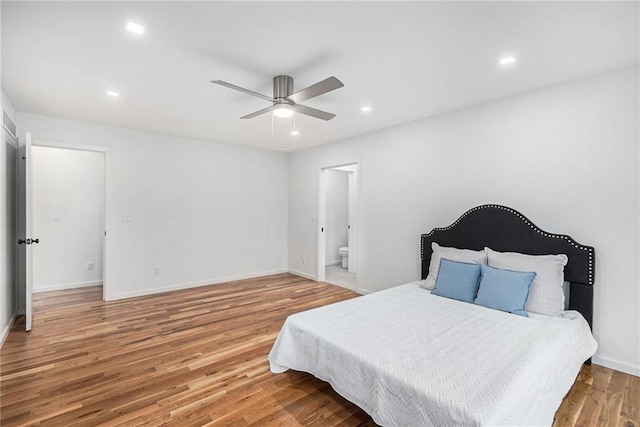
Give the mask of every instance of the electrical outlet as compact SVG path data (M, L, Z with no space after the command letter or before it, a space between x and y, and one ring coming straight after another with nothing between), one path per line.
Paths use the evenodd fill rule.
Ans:
M302 256L302 260L301 258L303 264L307 263L306 262L306 256Z
M157 268L154 268L153 272L154 276L159 276L160 274L160 269L156 267Z
M93 261L89 261L87 264L87 270L94 270L94 263Z

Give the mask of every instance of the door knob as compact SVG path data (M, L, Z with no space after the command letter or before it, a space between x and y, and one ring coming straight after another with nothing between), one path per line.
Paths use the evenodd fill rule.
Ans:
M18 240L18 244L24 244L29 245L33 243L34 244L38 244L39 242L39 238L35 238L37 239L20 239Z

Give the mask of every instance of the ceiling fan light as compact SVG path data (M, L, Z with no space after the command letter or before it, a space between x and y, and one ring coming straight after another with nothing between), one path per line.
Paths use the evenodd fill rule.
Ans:
M274 107L273 114L277 117L283 118L287 118L293 116L294 112L292 106L289 104L283 103L281 104L276 104Z

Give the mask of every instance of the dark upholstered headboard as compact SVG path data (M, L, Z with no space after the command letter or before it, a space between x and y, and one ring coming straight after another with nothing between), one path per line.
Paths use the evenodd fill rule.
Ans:
M436 241L439 245L466 249L481 250L485 247L502 252L516 252L533 255L556 254L566 254L569 259L564 271L565 280L570 282L569 308L580 312L592 327L593 315L593 288L595 272L595 255L594 248L580 244L567 235L554 234L543 231L516 210L501 205L489 204L470 209L448 227L434 228L430 233L421 235L422 280L427 277L432 253L431 243Z

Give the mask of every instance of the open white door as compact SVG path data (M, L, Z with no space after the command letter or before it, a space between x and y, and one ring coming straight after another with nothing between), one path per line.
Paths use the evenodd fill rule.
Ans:
M348 273L357 273L356 269L358 250L356 234L357 223L356 219L357 215L356 211L357 207L357 185L358 181L357 177L358 169L358 165L353 165L353 171L349 173L348 194L349 192L348 201L348 240L349 254Z
M33 316L32 303L33 271L33 257L32 248L33 244L39 243L39 239L33 237L33 218L32 211L33 207L32 190L32 171L31 134L26 132L24 151L24 189L25 193L24 197L25 205L24 213L25 217L25 235L17 242L26 246L25 265L25 270L24 274L25 280L25 297L26 301L25 308L26 332L32 330L32 314Z
M326 174L325 169L321 169L319 179L319 197L318 228L318 241L317 264L317 281L325 282L325 246L326 206Z

